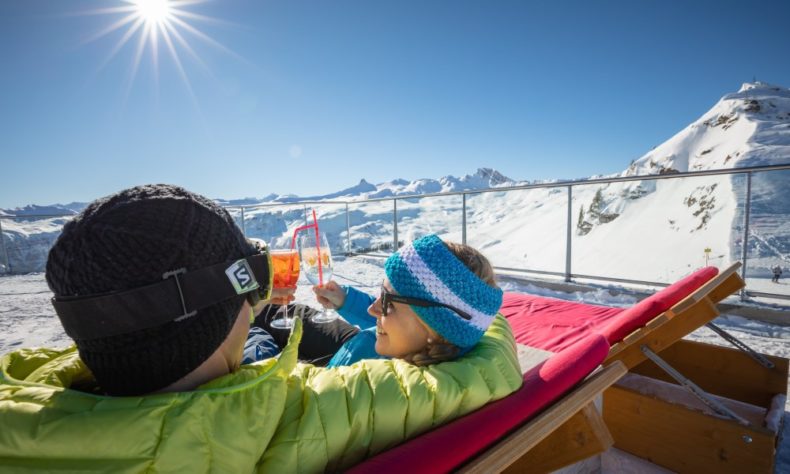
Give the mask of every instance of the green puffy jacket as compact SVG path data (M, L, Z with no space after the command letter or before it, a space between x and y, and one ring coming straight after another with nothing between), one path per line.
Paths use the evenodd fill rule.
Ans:
M286 348L279 357L244 366L236 372L214 380L193 391L130 397L107 397L69 389L92 378L74 347L62 351L44 349L20 350L0 358L0 472L37 470L60 471L163 472L313 472L340 470L429 429L514 392L522 382L511 330L504 318L498 316L479 344L460 360L419 368L399 360L366 360L347 367L325 369L296 362L297 349L302 329L298 323Z

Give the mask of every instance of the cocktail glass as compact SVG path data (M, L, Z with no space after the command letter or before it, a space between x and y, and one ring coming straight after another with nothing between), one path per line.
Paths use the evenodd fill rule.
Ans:
M295 287L300 273L300 266L299 255L296 249L275 249L270 251L273 267L273 288L288 288ZM271 322L271 326L278 329L290 329L293 325L293 318L288 316L287 305L281 305ZM278 318L278 314L283 313L282 317Z
M306 278L314 285L322 285L331 280L333 271L333 262L330 248L325 235L316 231L309 231L299 237L299 248L303 273ZM315 323L327 323L336 320L338 317L336 311L328 309L315 313L310 319Z

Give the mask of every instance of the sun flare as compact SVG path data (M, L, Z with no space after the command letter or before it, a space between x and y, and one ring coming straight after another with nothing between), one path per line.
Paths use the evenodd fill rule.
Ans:
M197 40L238 58L240 57L193 25L195 23L228 23L191 11L190 7L213 0L113 0L116 5L84 12L89 15L114 15L117 19L85 41L91 42L115 33L120 36L104 62L98 67L101 69L112 60L127 43L136 43L132 64L127 83L127 95L136 76L141 60L149 49L155 77L158 82L160 55L160 48L169 56L189 94L195 99L181 56L185 54L195 63L208 72L207 67L193 48L189 41Z
M158 24L168 21L171 14L171 4L170 0L135 0L133 3L137 10L137 13L147 22Z

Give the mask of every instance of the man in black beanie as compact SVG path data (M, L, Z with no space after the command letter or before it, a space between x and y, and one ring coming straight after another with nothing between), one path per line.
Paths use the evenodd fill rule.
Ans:
M173 185L146 185L127 189L92 203L78 216L66 225L49 254L46 269L46 279L55 296L53 302L68 334L72 315L79 325L73 336L81 359L92 372L101 391L110 395L138 395L158 391L188 390L238 368L250 321L251 307L243 293L224 294L221 300L192 311L191 301L217 287L215 283L191 292L183 287L195 271L250 257L258 251L242 234L227 211L208 199ZM162 324L148 323L139 328L134 311L142 311L141 319L148 316L136 303L151 305L153 314L158 311L155 293L138 294L134 290L157 284L168 285L169 296L176 302L174 317ZM93 322L82 306L76 312L62 306L84 297L93 298L91 309L104 314ZM120 294L127 298L102 301L95 296ZM287 298L294 293L292 289L278 292L278 296ZM242 266L237 269L244 278L246 269ZM103 333L97 327L114 329Z

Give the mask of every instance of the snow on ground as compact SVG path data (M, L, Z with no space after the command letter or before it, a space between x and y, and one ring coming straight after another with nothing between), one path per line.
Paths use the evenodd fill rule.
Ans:
M63 332L50 303L51 294L42 273L28 275L0 277L0 355L19 348L37 346L60 347L69 345L71 341ZM716 320L717 324L759 352L782 357L790 358L790 327L779 326L751 320L734 315L725 315ZM383 259L357 257L345 259L341 257L336 259L335 280L341 284L353 285L372 294L377 292L383 277ZM636 297L621 293L614 297L606 288L588 292L567 293L543 288L534 285L509 280L501 284L506 291L516 291L595 304L603 304L615 306L627 306L636 302ZM790 422L787 418L789 405L787 405L782 439L777 458L776 473L790 472ZM722 345L728 344L710 330L704 327L687 336L688 339ZM296 294L297 301L312 305L317 305L309 283L302 277Z

